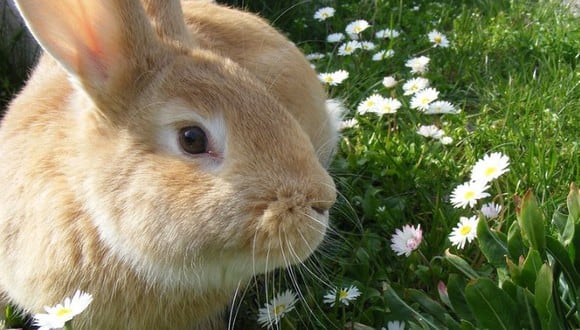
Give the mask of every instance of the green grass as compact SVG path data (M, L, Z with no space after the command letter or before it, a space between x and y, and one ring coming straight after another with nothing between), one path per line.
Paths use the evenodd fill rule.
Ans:
M344 131L339 153L331 170L338 185L341 197L332 214L333 233L317 255L304 266L263 279L276 292L297 286L304 296L297 308L283 319L282 328L313 329L344 328L347 323L354 322L377 328L385 326L389 320L403 320L414 327L431 327L397 301L384 288L391 288L425 320L438 319L433 311L413 300L413 289L420 290L435 301L441 301L436 290L439 280L447 283L449 274L457 271L442 257L447 249L461 256L479 271L497 277L494 268L483 259L476 243L468 244L462 251L451 246L448 236L460 217L474 215L476 211L454 208L449 202L449 196L455 187L468 179L471 167L486 153L501 152L510 157L509 171L491 185L489 201L503 203L504 211L500 220L489 224L505 233L516 218L513 194L521 195L531 188L547 218L564 202L571 182L580 182L580 134L580 71L578 67L580 44L579 22L554 1L534 1L342 1L272 2L247 0L242 3L251 10L260 11L307 53L318 52L328 54L325 58L313 62L320 73L346 69L351 75L341 85L328 87L329 95L343 100L349 110L347 118L358 118L358 127ZM451 102L463 111L457 115L427 116L409 108L409 96L403 96L401 84L413 76L403 64L418 53L431 59L426 77L440 93L440 98ZM346 24L357 19L368 20L372 27L363 32L361 39L376 42L374 32L388 27L403 31L400 37L378 43L378 49L394 49L395 57L381 62L371 61L372 52L361 51L346 57L336 56L336 45L325 42L326 34L344 31ZM405 224L422 225L424 238L419 249L408 257L396 256L390 248L391 235ZM358 103L374 92L399 99L404 104L395 115L355 114ZM257 310L269 299L262 288L250 290L236 321L236 328L254 327ZM355 284L363 293L352 305L334 308L322 303L322 296L333 286L346 286ZM455 140L451 145L444 145L416 134L418 124L436 124ZM432 48L426 34L433 29L443 32L452 41L449 49ZM322 23L311 18L316 9L330 5L336 9L335 16ZM393 90L382 87L381 79L391 74L401 82ZM462 318L446 309L457 322Z

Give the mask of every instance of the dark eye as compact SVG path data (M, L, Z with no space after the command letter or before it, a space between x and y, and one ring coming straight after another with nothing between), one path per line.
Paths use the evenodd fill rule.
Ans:
M204 131L200 128L196 126L191 126L180 129L179 134L179 142L182 148L186 153L191 154L199 154L207 152L207 148L208 142L207 137Z

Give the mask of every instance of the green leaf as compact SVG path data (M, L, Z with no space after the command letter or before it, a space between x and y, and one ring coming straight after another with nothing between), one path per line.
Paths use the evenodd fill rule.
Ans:
M517 295L516 299L518 304L519 310L519 314L520 324L521 328L534 330L537 329L541 329L541 323L539 319L538 314L534 306L534 295L530 291L526 289L521 287L517 287Z
M476 319L479 327L491 329L519 329L519 324L517 318L517 314L518 308L515 301L505 292L497 286L494 282L487 278L480 278L470 282L466 287L465 294L468 304Z
M530 250L522 265L521 280L523 286L533 291L535 287L536 275L542 266L543 264L541 257L538 251L534 249L530 249Z
M505 256L509 254L508 249L506 236L503 233L490 230L490 229L485 218L481 217L480 216L477 227L477 237L480 249L490 263L496 267L506 268Z
M524 244L522 239L521 232L519 226L517 222L513 222L510 226L508 233L508 237L507 242L508 247L509 255L512 260L518 260L520 256L523 256L527 254L527 249Z
M529 246L538 250L543 257L545 250L545 224L544 217L539 208L536 200L531 190L528 190L521 200L518 196L515 196L516 202L516 211L518 223L520 227L523 239Z
M580 297L577 293L580 288L580 275L577 270L572 263L566 250L559 241L551 237L547 237L547 248L548 252L554 259L556 263L561 269L567 283L572 297L575 297L576 302L576 306L580 306Z
M447 291L450 303L451 303L452 309L460 318L466 320L471 321L475 320L467 304L467 301L465 297L464 291L467 281L462 277L457 274L450 274L447 285Z
M567 197L567 206L569 214L569 217L571 217L574 223L579 224L580 222L580 187L577 187L573 181L570 186L570 191Z
M556 227L558 231L558 235L559 239L562 243L565 246L569 245L573 238L574 234L574 219L570 214L566 213L566 209L564 205L560 205L553 214L552 219L552 223Z
M553 276L551 267L545 263L541 268L538 274L535 289L534 303L542 325L542 329L559 329L554 303L552 299L553 281Z
M444 256L445 260L449 262L456 268L470 279L475 279L480 277L478 273L463 259L460 257L449 252L449 248L445 252Z
M409 298L418 303L427 314L431 315L439 321L445 325L445 316L447 312L444 307L443 307L438 303L432 299L423 292L415 289L407 289L406 294Z

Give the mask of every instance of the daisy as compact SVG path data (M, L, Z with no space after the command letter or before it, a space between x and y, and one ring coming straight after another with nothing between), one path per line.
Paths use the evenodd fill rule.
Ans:
M454 107L454 105L449 102L445 101L435 101L435 102L430 103L428 108L425 112L425 114L456 114L460 111Z
M402 106L401 102L396 99L392 98L383 98L376 108L376 113L381 114L392 114L397 112L397 110Z
M336 301L345 305L348 306L350 302L354 301L360 296L360 292L356 286L352 285L348 288L341 288L340 290L334 289L331 290L324 296L323 301L325 303L330 304L331 307L335 305Z
M464 217L460 217L460 220L456 227L451 231L453 232L449 235L449 239L453 245L461 249L463 249L467 240L470 244L476 236L477 225L479 220L477 216L473 216L469 218Z
M453 138L452 138L448 136L442 136L439 140L443 145L447 145L452 143L453 142Z
M324 7L317 10L314 15L314 19L316 19L319 21L323 21L327 19L328 18L333 17L335 13L335 9L331 7Z
M373 42L367 41L362 41L361 44L361 48L364 50L372 50L376 48L376 46Z
M432 31L428 33L428 37L431 42L434 43L434 47L440 47L444 48L449 47L449 42L445 35L436 30L432 30Z
M345 35L342 33L332 33L327 36L327 42L332 43L337 43L342 41L343 39L344 41Z
M353 40L345 43L340 46L338 50L338 55L343 56L351 55L355 51L360 48L361 48L361 46L360 42Z
M355 36L359 34L365 30L370 26L368 22L365 20L357 20L352 22L347 25L345 30L348 35L349 33L349 36Z
M405 322L403 321L389 321L387 324L387 329L383 328L381 329L388 330L404 330L405 328Z
M493 219L498 217L501 212L502 207L499 205L492 202L490 203L485 204L481 207L481 211L484 216L489 219Z
M297 301L297 296L292 290L287 290L270 300L270 302L265 304L265 307L259 309L258 318L258 323L263 327L271 327L275 324L278 324L281 319L289 312L293 310L295 305Z
M398 82L397 81L395 78L391 76L386 76L388 77L384 77L382 83L386 88L391 88L397 85Z
M382 103L384 99L381 95L377 94L372 94L372 95L363 100L358 106L356 111L360 114L364 114L368 112L378 112L378 108L381 103Z
M400 34L401 33L396 30L392 30L388 28L386 29L377 31L375 34L376 38L381 39L392 39L398 37Z
M421 74L426 72L430 60L429 58L424 56L419 56L421 57L412 58L408 60L404 65L410 68L411 68L411 73L417 73Z
M402 86L404 93L404 95L410 95L414 94L419 91L429 87L430 84L428 79L422 77L418 77L409 80Z
M353 119L344 120L340 122L339 126L339 130L342 130L355 127L358 125L358 120L357 122L356 118L351 118Z
M308 54L305 56L307 60L317 60L321 59L325 57L325 55L321 53L310 53L312 54Z
M509 157L499 152L484 155L483 159L477 161L472 170L471 175L471 179L485 182L489 182L497 178L510 169L508 169L509 163Z
M334 72L328 73L320 73L318 76L319 80L329 85L334 86L335 86L341 83L346 79L349 77L349 72L348 72L344 70L339 70Z
M417 133L425 137L431 138L438 139L442 138L445 134L444 131L438 128L434 125L421 125L417 131Z
M395 52L391 49L387 50L382 50L374 54L372 58L373 61L378 61L386 59L394 56Z
M84 311L92 301L92 295L81 291L77 290L73 296L72 299L67 297L64 302L64 304L58 304L53 307L45 306L46 314L41 313L34 315L34 325L39 327L39 330L47 330L55 328L63 328L66 322L70 321L77 315Z
M476 204L479 199L484 198L491 195L485 191L490 187L485 182L481 181L470 181L464 183L460 185L455 188L451 195L451 202L455 208L466 208L467 206L472 207Z
M407 257L410 256L411 252L418 248L422 240L422 231L419 224L416 229L415 227L409 225L405 225L402 229L396 229L396 233L392 235L391 242L391 248L398 256L403 255Z
M410 107L414 109L418 109L424 111L428 110L430 103L437 99L439 92L434 88L425 88L415 93L415 94L411 100Z

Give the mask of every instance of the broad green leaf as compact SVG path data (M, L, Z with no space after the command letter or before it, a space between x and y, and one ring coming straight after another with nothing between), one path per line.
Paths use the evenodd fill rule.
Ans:
M451 330L460 330L460 324L452 317L447 313L445 315L445 328Z
M551 267L547 264L544 264L541 268L538 274L535 289L534 304L542 325L542 329L559 329L559 327L554 303L552 299L553 283L553 276Z
M574 223L579 224L580 222L580 187L576 186L576 185L573 181L570 186L570 191L567 197L567 206L569 214L572 219Z
M449 252L449 248L445 252L444 258L449 262L456 268L470 279L475 279L479 277L480 277L478 273L463 259L460 257Z
M569 245L573 238L574 234L574 220L572 216L566 212L566 209L564 205L560 205L553 214L552 219L552 223L556 227L558 231L558 236L561 243L565 246Z
M506 268L506 263L505 258L508 254L507 238L503 233L492 231L489 227L486 218L480 217L477 227L477 238L480 249L490 263L496 267Z
M530 329L530 330L541 329L541 323L538 316L537 312L534 306L534 295L530 291L526 289L521 287L517 287L517 295L516 300L518 304L519 310L519 316L520 324L521 328Z
M528 243L529 246L538 250L542 256L545 252L545 224L544 217L539 208L536 200L530 189L528 190L521 200L518 196L515 196L516 202L516 212L518 221L524 241Z
M566 249L562 245L559 241L551 237L547 237L547 248L548 252L554 259L557 264L560 268L563 274L568 285L568 289L571 293L571 296L576 298L576 306L580 306L580 297L577 293L580 288L580 275L577 270L572 263Z
M460 330L476 330L477 328L470 322L466 320L461 320Z
M538 251L534 249L530 249L528 254L524 261L522 266L521 279L523 286L527 288L533 292L535 288L536 276L543 264L541 257Z
M505 292L497 286L494 282L487 278L481 278L472 281L466 286L465 295L469 306L477 321L478 327L490 329L519 329L518 314L517 316L518 308L516 302Z
M426 318L416 310L405 302L395 291L389 284L385 284L383 288L384 292L383 296L385 300L391 311L393 311L393 316L399 319L405 319L407 320L413 318L419 322L427 325L431 328L439 328L434 324L430 320Z
M520 229L518 223L514 221L510 226L508 233L508 238L507 243L508 247L509 255L512 260L517 261L519 257L527 254L527 249L524 244L522 238Z
M450 274L448 280L447 287L447 291L450 303L451 303L452 309L460 318L464 320L473 321L474 318L467 304L464 292L467 281L462 277L457 274Z
M447 312L444 307L442 307L439 303L432 299L423 292L415 289L406 289L406 296L420 305L424 311L436 318L441 323L445 324L445 316Z

